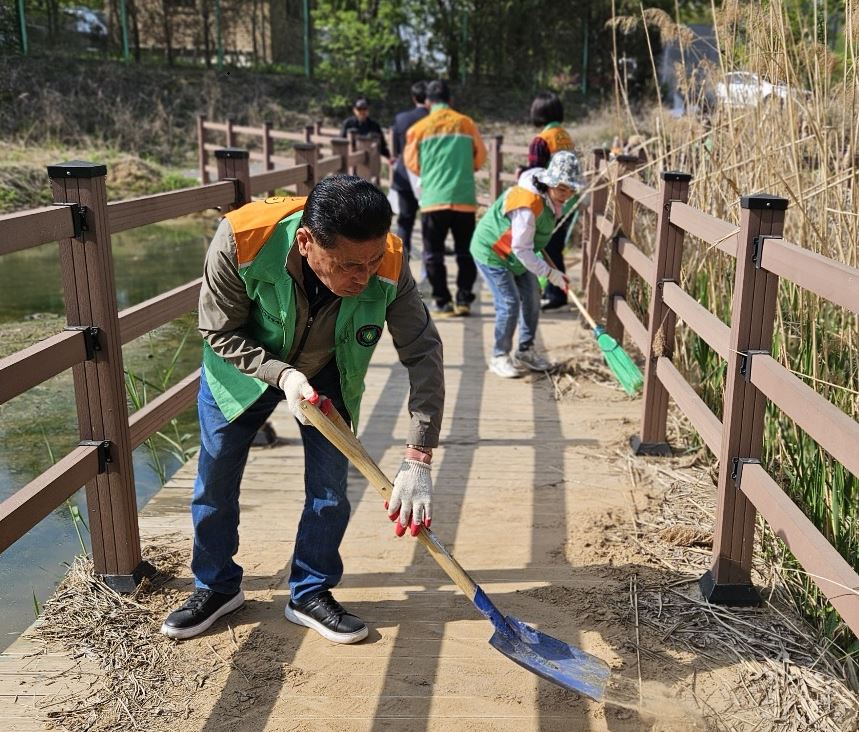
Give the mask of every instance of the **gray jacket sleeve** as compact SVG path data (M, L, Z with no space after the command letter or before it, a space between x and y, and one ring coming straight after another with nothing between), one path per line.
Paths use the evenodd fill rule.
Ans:
M409 408L411 423L407 443L436 448L438 444L444 405L445 389L444 383L442 343L438 332L420 296L406 260L399 279L397 296L387 309L387 325L401 362L408 369L410 385Z
M288 365L266 350L263 345L249 336L245 329L249 317L251 302L238 272L235 240L228 220L223 218L206 254L198 312L198 322L200 333L216 354L237 367L241 372L260 379L273 386L277 386L279 376Z

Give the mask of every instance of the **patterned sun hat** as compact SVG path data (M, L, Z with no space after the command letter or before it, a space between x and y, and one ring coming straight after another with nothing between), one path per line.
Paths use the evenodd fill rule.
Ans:
M577 192L583 190L586 184L582 176L579 162L576 155L570 151L558 151L551 159L548 168L533 175L535 179L552 188L564 184Z

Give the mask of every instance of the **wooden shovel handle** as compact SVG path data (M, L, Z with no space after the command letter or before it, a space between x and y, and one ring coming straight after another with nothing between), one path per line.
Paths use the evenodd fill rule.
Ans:
M589 324L591 328L595 330L598 326L579 299L572 291L571 287L567 287L566 294L569 302L572 302ZM552 260L544 250L541 254L545 261L553 268L558 269Z
M361 443L332 404L327 416L315 405L305 400L300 403L300 408L310 423L349 459L386 501L390 500L393 489L393 485L366 451ZM438 539L430 529L422 525L417 537L439 565L469 599L473 601L478 586Z

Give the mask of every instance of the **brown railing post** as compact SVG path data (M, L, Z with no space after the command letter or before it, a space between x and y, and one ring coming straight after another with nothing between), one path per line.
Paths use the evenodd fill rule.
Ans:
M322 119L318 119L314 121L314 133L317 135L321 136L322 134Z
M205 121L206 123L206 115L198 114L196 127L197 131L198 151L198 161L200 173L200 179L202 184L208 184L210 181L207 169L208 161L208 154L205 148L206 138Z
M350 143L348 139L344 138L332 138L331 140L332 154L340 156L341 162L338 172L341 173L348 173L348 157L350 150Z
M373 136L369 135L358 135L356 139L358 151L363 151L365 154L363 161L355 166L355 175L370 180L373 176L373 150L375 141Z
M90 360L72 367L80 438L89 444L100 443L103 447L103 469L86 487L94 568L111 587L120 592L132 592L144 576L152 576L155 568L142 560L141 553L123 365L105 184L106 166L86 162L74 161L48 166L54 202L75 205L85 217L85 224L77 237L59 241L61 271L68 328L85 329L89 342Z
M264 159L263 163L265 171L273 170L275 166L271 159L273 152L273 141L271 137L272 122L264 122L262 126L262 150ZM267 192L269 196L273 196L276 192L272 190Z
M309 195L316 182L316 164L318 157L318 145L311 143L296 143L294 147L295 161L296 165L306 164L308 167L308 175L304 182L297 184L296 189L298 196L304 196Z
M358 134L355 128L347 130L347 137L350 147L349 146L350 152L356 152L358 149ZM349 174L354 175L358 175L356 166L350 166Z
M662 290L665 281L679 282L684 230L670 223L671 205L673 201L687 203L691 175L680 172L663 172L661 176L659 208L655 241L653 279L650 283L649 323L648 338L649 350L645 355L644 388L641 433L631 438L630 443L634 454L668 457L672 454L666 436L668 393L657 377L656 367L658 356L673 357L676 316L672 310L663 303Z
M766 236L781 237L788 200L764 193L741 197L741 228L738 243L724 402L712 568L701 578L700 587L705 597L713 603L733 605L760 604L760 598L750 581L756 509L743 493L741 484L743 465L748 462L759 462L762 451L766 397L750 383L751 372L748 354L761 351L770 355L776 310L779 276L758 268L756 260Z
M358 136L358 149L366 151L366 158L364 166L365 170L363 176L379 186L381 169L381 156L379 150L379 141L376 135Z
M490 166L489 177L489 195L492 203L500 196L502 188L501 173L503 169L503 155L502 151L503 139L503 135L495 135L490 138L489 155Z
M602 288L592 273L601 252L600 233L596 227L597 221L597 216L605 213L608 196L607 179L600 171L600 164L606 157L606 150L597 147L593 151L594 171L594 180L599 182L598 190L592 191L588 232L588 250L583 259L582 285L586 295L586 306L591 316L598 321L602 320Z
M615 203L614 221L618 230L612 242L609 257L609 274L607 299L606 331L619 343L623 342L624 328L615 310L614 303L615 298L626 299L629 276L629 265L618 253L618 237L632 238L633 216L634 209L633 200L622 191L623 178L633 172L640 160L633 156L621 155L616 158L618 165L614 189Z
M305 143L313 143L313 136L315 132L315 128L314 125L306 125L304 128Z
M235 147L235 139L234 124L234 120L229 117L226 121L225 143L225 147L230 148Z
M236 188L235 204L227 210L232 210L240 207L251 200L252 193L250 181L249 154L247 150L236 148L227 148L214 151L217 163L219 180L234 180Z

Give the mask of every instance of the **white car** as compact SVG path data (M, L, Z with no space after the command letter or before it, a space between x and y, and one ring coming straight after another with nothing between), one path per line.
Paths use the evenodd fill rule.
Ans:
M729 106L740 107L756 106L769 100L786 99L791 92L790 88L784 84L773 84L751 72L732 72L725 75L725 79L717 83L715 87L716 98L721 103Z

